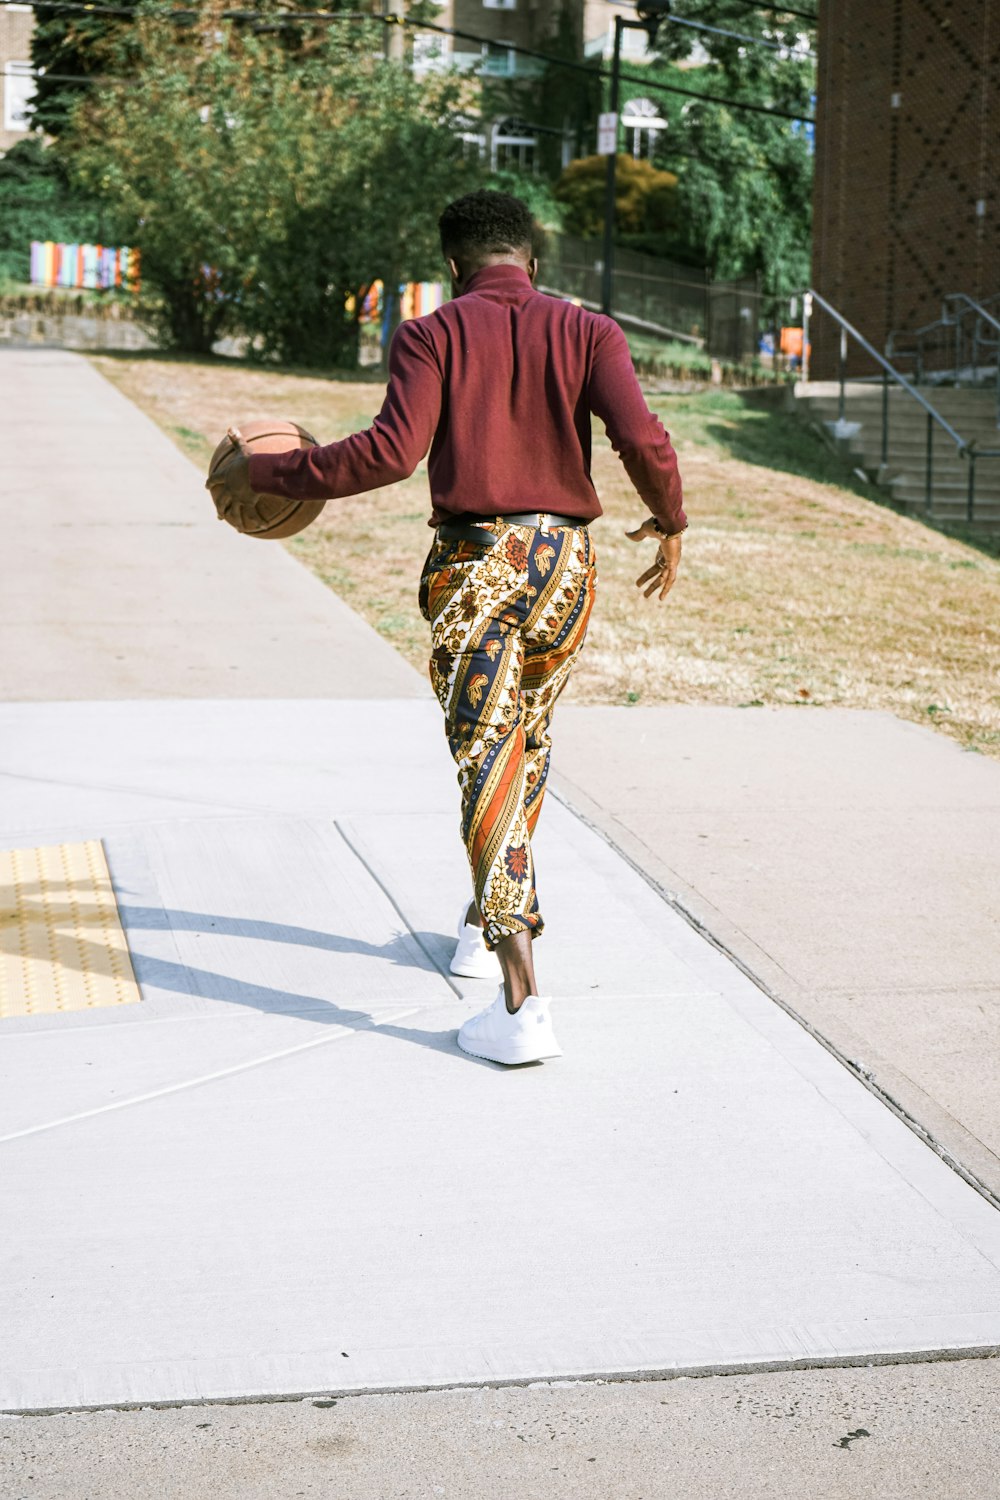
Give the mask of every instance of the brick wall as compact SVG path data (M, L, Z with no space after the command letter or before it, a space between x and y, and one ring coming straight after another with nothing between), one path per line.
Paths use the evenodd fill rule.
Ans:
M909 330L938 318L943 294L960 291L978 299L1000 292L1000 249L996 153L1000 132L1000 4L989 0L820 0L812 284L880 350L891 330ZM813 373L820 378L833 373L835 345L826 319L818 319L814 334ZM872 366L853 357L851 372L866 373Z

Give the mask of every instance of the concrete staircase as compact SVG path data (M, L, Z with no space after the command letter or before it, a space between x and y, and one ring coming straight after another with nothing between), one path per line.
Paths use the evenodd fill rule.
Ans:
M795 412L829 438L849 462L887 492L893 503L908 514L928 516L926 501L926 411L902 389L889 387L888 463L881 462L882 385L849 381L845 391L845 421L838 425L839 385L835 382L796 383L792 396ZM1000 448L1000 430L997 426L997 397L994 389L923 386L919 390L961 437L981 449ZM929 513L938 522L967 525L969 466L947 433L935 422L933 441L932 504ZM1000 458L981 457L976 461L974 518L971 529L984 535L1000 535Z

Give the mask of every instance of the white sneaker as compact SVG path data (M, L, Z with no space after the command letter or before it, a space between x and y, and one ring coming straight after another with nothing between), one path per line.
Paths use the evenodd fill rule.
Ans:
M464 1023L458 1033L458 1046L469 1054L507 1065L521 1064L563 1055L553 1032L548 1000L535 996L528 996L513 1015L507 1009L502 985L492 1005Z
M456 950L450 964L450 972L463 977L497 979L501 974L499 959L486 947L482 928L466 922L468 903L464 903L459 917L458 938Z

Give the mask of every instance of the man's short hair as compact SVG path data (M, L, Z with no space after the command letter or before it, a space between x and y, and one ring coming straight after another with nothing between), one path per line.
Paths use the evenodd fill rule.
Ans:
M531 211L521 200L509 194L481 188L456 200L446 207L439 220L442 253L457 260L474 260L482 256L509 254L526 251L532 253L535 244L534 223Z

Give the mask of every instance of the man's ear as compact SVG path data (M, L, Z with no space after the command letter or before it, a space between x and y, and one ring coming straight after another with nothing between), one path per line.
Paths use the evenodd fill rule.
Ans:
M539 263L537 257L532 257L528 262L526 269L530 280L533 285L537 277L539 267Z
M457 287L461 285L462 277L460 267L454 258L447 256L446 261L449 268L453 284Z

